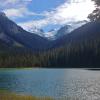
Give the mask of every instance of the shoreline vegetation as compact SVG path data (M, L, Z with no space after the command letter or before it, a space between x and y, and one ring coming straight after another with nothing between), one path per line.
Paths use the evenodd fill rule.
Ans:
M0 100L55 100L53 98L49 97L39 97L31 96L21 95L13 93L9 93L9 92L4 90L0 90Z

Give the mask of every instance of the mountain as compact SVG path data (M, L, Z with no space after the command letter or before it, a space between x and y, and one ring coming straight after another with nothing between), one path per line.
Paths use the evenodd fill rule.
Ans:
M42 37L45 37L45 35L43 30L36 27L32 27L29 31L28 29L29 32L33 33Z
M89 23L85 20L81 21L73 22L71 24L62 26L61 28L57 29L52 29L49 31L44 33L44 35L42 35L43 33L38 32L41 34L39 35L47 38L50 40L55 40L64 36L65 35L70 33L74 30L87 23Z
M71 32L70 31L71 26L69 25L65 25L67 26L64 26L59 29L52 29L49 31L44 33L44 36L42 34L41 36L48 38L46 39L53 41Z
M46 39L40 36L33 33L28 32L26 31L15 23L9 19L7 17L4 13L0 13L0 40L1 40L5 43L11 45L9 46L18 45L23 46L27 48L31 48L33 50L42 50L46 49L49 43L50 42Z
M72 24L66 25L60 28L56 33L54 37L55 37L55 40L64 36L70 33L74 30L87 23L88 22L84 20L84 21L73 22Z
M56 36L55 34L56 39L63 37L65 35L70 33L71 31L70 32L71 26L70 25L66 25L62 27L57 31Z
M41 54L42 57L43 58L39 60L41 61L39 62L43 62L39 65L41 66L42 63L42 67L43 66L48 67L67 68L73 68L71 67L76 68L100 68L100 22L90 22L86 24L71 32L71 33L64 36L54 41L55 42L51 50L50 51L45 53L46 54ZM45 59L45 61L42 60L42 59Z
M71 32L71 28L73 28L69 25L66 25L64 26L59 29L51 29L50 31L43 33L46 35L44 35L47 39L52 40L52 41L57 39L65 35L70 33Z
M65 45L78 43L81 44L82 42L89 41L87 42L93 41L98 39L99 41L100 37L100 22L90 22L86 24L81 26L81 27L78 28L71 32L71 33L64 36L56 40L55 41L54 45L57 46L61 46Z
M64 26L59 29L53 29L45 33L45 37L49 39L50 40L55 40L69 33L70 33L70 27L72 26L69 25L65 25L67 26Z
M52 41L56 39L57 29L52 29L49 31L44 33L46 38L47 38L47 39Z
M84 20L82 21L72 22L71 24L62 26L61 28L57 29L52 29L47 32L44 32L43 30L36 27L33 27L30 29L28 31L35 34L45 38L49 40L53 40L52 41L57 39L65 35L70 33L72 31L76 29L84 24L85 24L88 22Z

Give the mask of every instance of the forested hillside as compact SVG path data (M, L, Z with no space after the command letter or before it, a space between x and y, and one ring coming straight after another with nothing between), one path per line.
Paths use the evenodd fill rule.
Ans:
M24 51L24 50L21 52L14 50L17 52L10 52L12 51L6 52L2 52L0 58L0 66L3 67L49 67L47 68L53 67L54 69L54 67L58 68L59 67L61 68L66 67L64 68L73 67L80 67L78 68L85 67L99 67L100 65L100 23L98 22L90 22L75 30L68 35L65 36L60 39L57 40L52 43L52 48L45 51L35 53L31 51Z

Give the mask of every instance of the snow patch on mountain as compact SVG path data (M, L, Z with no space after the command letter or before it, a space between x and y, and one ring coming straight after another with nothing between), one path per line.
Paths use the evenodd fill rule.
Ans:
M55 40L67 34L68 34L74 30L78 28L87 23L87 21L79 21L77 22L73 22L67 25L62 26L60 29L53 29L47 32L44 32L43 30L36 27L34 27L29 30L28 31L32 33L36 34L42 37L44 37L50 40Z
M45 37L44 31L43 30L36 27L34 27L29 30L28 31L32 33L36 34L40 36Z

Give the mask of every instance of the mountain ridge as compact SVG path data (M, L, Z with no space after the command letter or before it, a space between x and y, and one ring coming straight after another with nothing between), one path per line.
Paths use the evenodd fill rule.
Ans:
M41 49L39 50L46 49L47 44L48 46L49 41L47 39L37 35L33 33L32 34L28 32L19 26L15 23L9 19L8 18L4 13L1 13L0 16L0 27L1 31L0 36L2 32L2 35L6 35L3 37L9 37L11 38L7 39L13 42L13 40L14 40L19 43L23 45L27 48L30 48L36 51L36 50Z

